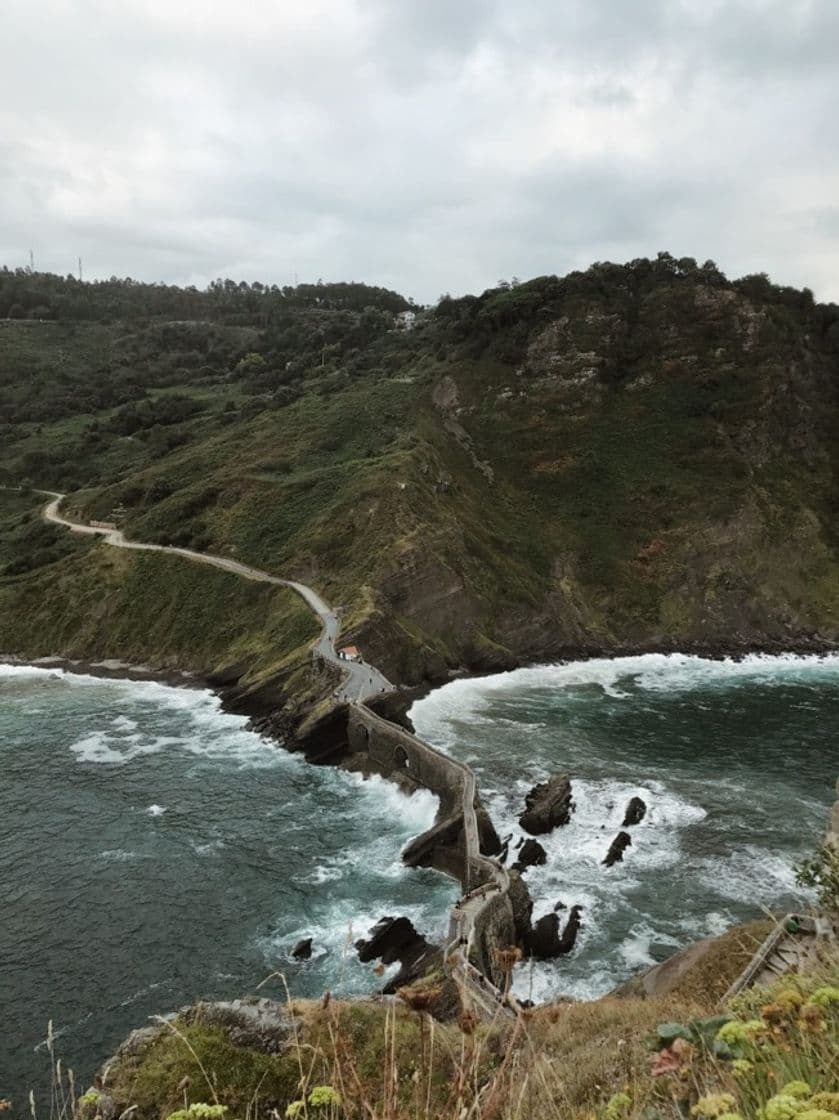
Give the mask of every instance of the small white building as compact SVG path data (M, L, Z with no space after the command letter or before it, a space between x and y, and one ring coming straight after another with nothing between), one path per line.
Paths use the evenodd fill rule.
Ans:
M345 660L357 662L361 662L362 658L360 650L356 646L352 645L350 646L343 647L338 650L338 656L341 660Z

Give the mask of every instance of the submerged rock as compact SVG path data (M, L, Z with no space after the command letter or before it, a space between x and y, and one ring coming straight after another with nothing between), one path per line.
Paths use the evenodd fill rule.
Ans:
M312 938L308 937L300 940L292 951L292 957L299 960L310 960L312 953Z
M532 835L546 834L557 827L568 823L573 809L571 782L568 774L557 774L551 776L548 780L533 787L526 797L525 802L526 808L519 820L520 827Z
M378 959L386 966L398 961L401 967L397 976L388 982L382 990L387 994L395 992L398 988L411 983L433 967L437 958L442 958L441 952L416 931L409 919L405 918L382 917L370 931L369 937L354 942L360 962L368 962Z
M625 812L622 824L622 828L630 827L641 822L647 811L647 805L639 796L633 796L628 803Z
M536 840L529 838L523 843L516 861L512 866L515 871L522 872L531 866L544 865L547 860L547 854L543 846Z
M606 856L602 862L607 867L611 867L617 862L622 861L624 852L632 843L631 836L626 832L621 830L612 842Z

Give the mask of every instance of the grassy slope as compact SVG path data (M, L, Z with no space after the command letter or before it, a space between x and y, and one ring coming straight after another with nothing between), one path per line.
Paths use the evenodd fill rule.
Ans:
M432 319L409 334L391 333L304 370L288 402L256 396L232 369L241 345L259 346L259 332L214 327L214 365L163 359L153 348L163 344L151 328L3 324L3 357L53 393L91 362L123 398L134 384L148 385L150 398L189 397L199 410L181 421L119 433L120 404L56 420L18 424L0 454L0 475L76 489L79 510L103 518L120 502L128 508L127 530L138 537L206 548L307 580L338 604L368 652L400 679L411 680L464 662L478 669L567 650L617 646L796 644L814 632L839 637L839 567L836 552L836 359L804 311L748 299L738 291L668 278L636 295L612 280L551 300L535 282L512 293L486 293L457 328ZM455 383L458 399L445 413L433 405L433 390L445 376ZM42 649L52 635L42 614L17 637ZM182 652L196 642L186 615L173 619ZM536 300L537 314L509 321L507 305ZM62 586L84 595L82 569L74 569ZM153 628L146 657L170 656ZM18 580L5 598L25 597L34 576ZM489 482L474 460L488 463L495 479ZM245 628L260 625L245 612Z
M833 1062L839 1037L839 999L821 1010L817 1024L801 1011L810 994L839 980L839 962L834 958L809 976L783 981L778 988L800 995L777 999L777 993L749 993L727 1012L744 1022L767 1015L767 1027L749 1047L751 1069L736 1076L730 1061L716 1059L694 1044L681 1051L683 1066L677 1075L651 1077L651 1042L660 1023L700 1021L719 1012L718 993L742 968L760 931L744 927L718 940L696 967L683 974L678 988L662 998L608 997L588 1003L559 1003L530 1011L510 1028L477 1026L466 1017L457 1024L436 1024L404 1006L359 1002L290 1003L296 1026L278 1046L251 1048L233 1043L224 1030L202 1018L163 1029L148 1046L114 1062L105 1087L119 1110L136 1105L138 1120L160 1120L184 1103L184 1089L190 1101L219 1101L235 1116L283 1115L289 1101L306 1097L315 1085L331 1085L343 1101L342 1116L527 1118L580 1117L654 1117L665 1120L684 1118L699 1096L729 1091L736 1100L729 1107L746 1120L757 1120L760 1106L794 1077L805 1080L813 1093L836 1089ZM405 990L409 1007L425 1007L419 988ZM606 1103L615 1093L627 1094L617 1112L605 1110Z
M118 657L133 662L151 662L155 668L183 668L224 675L247 667L252 679L281 673L308 657L307 648L320 629L311 612L294 592L248 582L217 570L172 557L124 552L106 545L81 542L58 528L43 526L48 538L69 550L27 574L0 578L0 650L9 653L94 658ZM41 531L30 497L0 493L0 561L17 554L21 535L34 525Z

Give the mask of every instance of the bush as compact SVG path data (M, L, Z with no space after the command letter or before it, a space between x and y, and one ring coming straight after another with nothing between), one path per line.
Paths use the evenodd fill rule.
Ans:
M824 910L833 913L839 912L839 849L834 842L827 840L813 856L802 861L796 868L796 880L799 885L816 890L819 903Z

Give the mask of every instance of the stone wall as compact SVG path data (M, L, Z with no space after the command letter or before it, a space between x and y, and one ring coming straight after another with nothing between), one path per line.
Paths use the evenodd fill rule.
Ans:
M463 787L463 767L420 740L405 729L380 717L362 705L351 705L348 714L347 733L350 755L360 756L359 761L369 770L389 778L398 777L434 793L440 800L438 822L460 812Z

